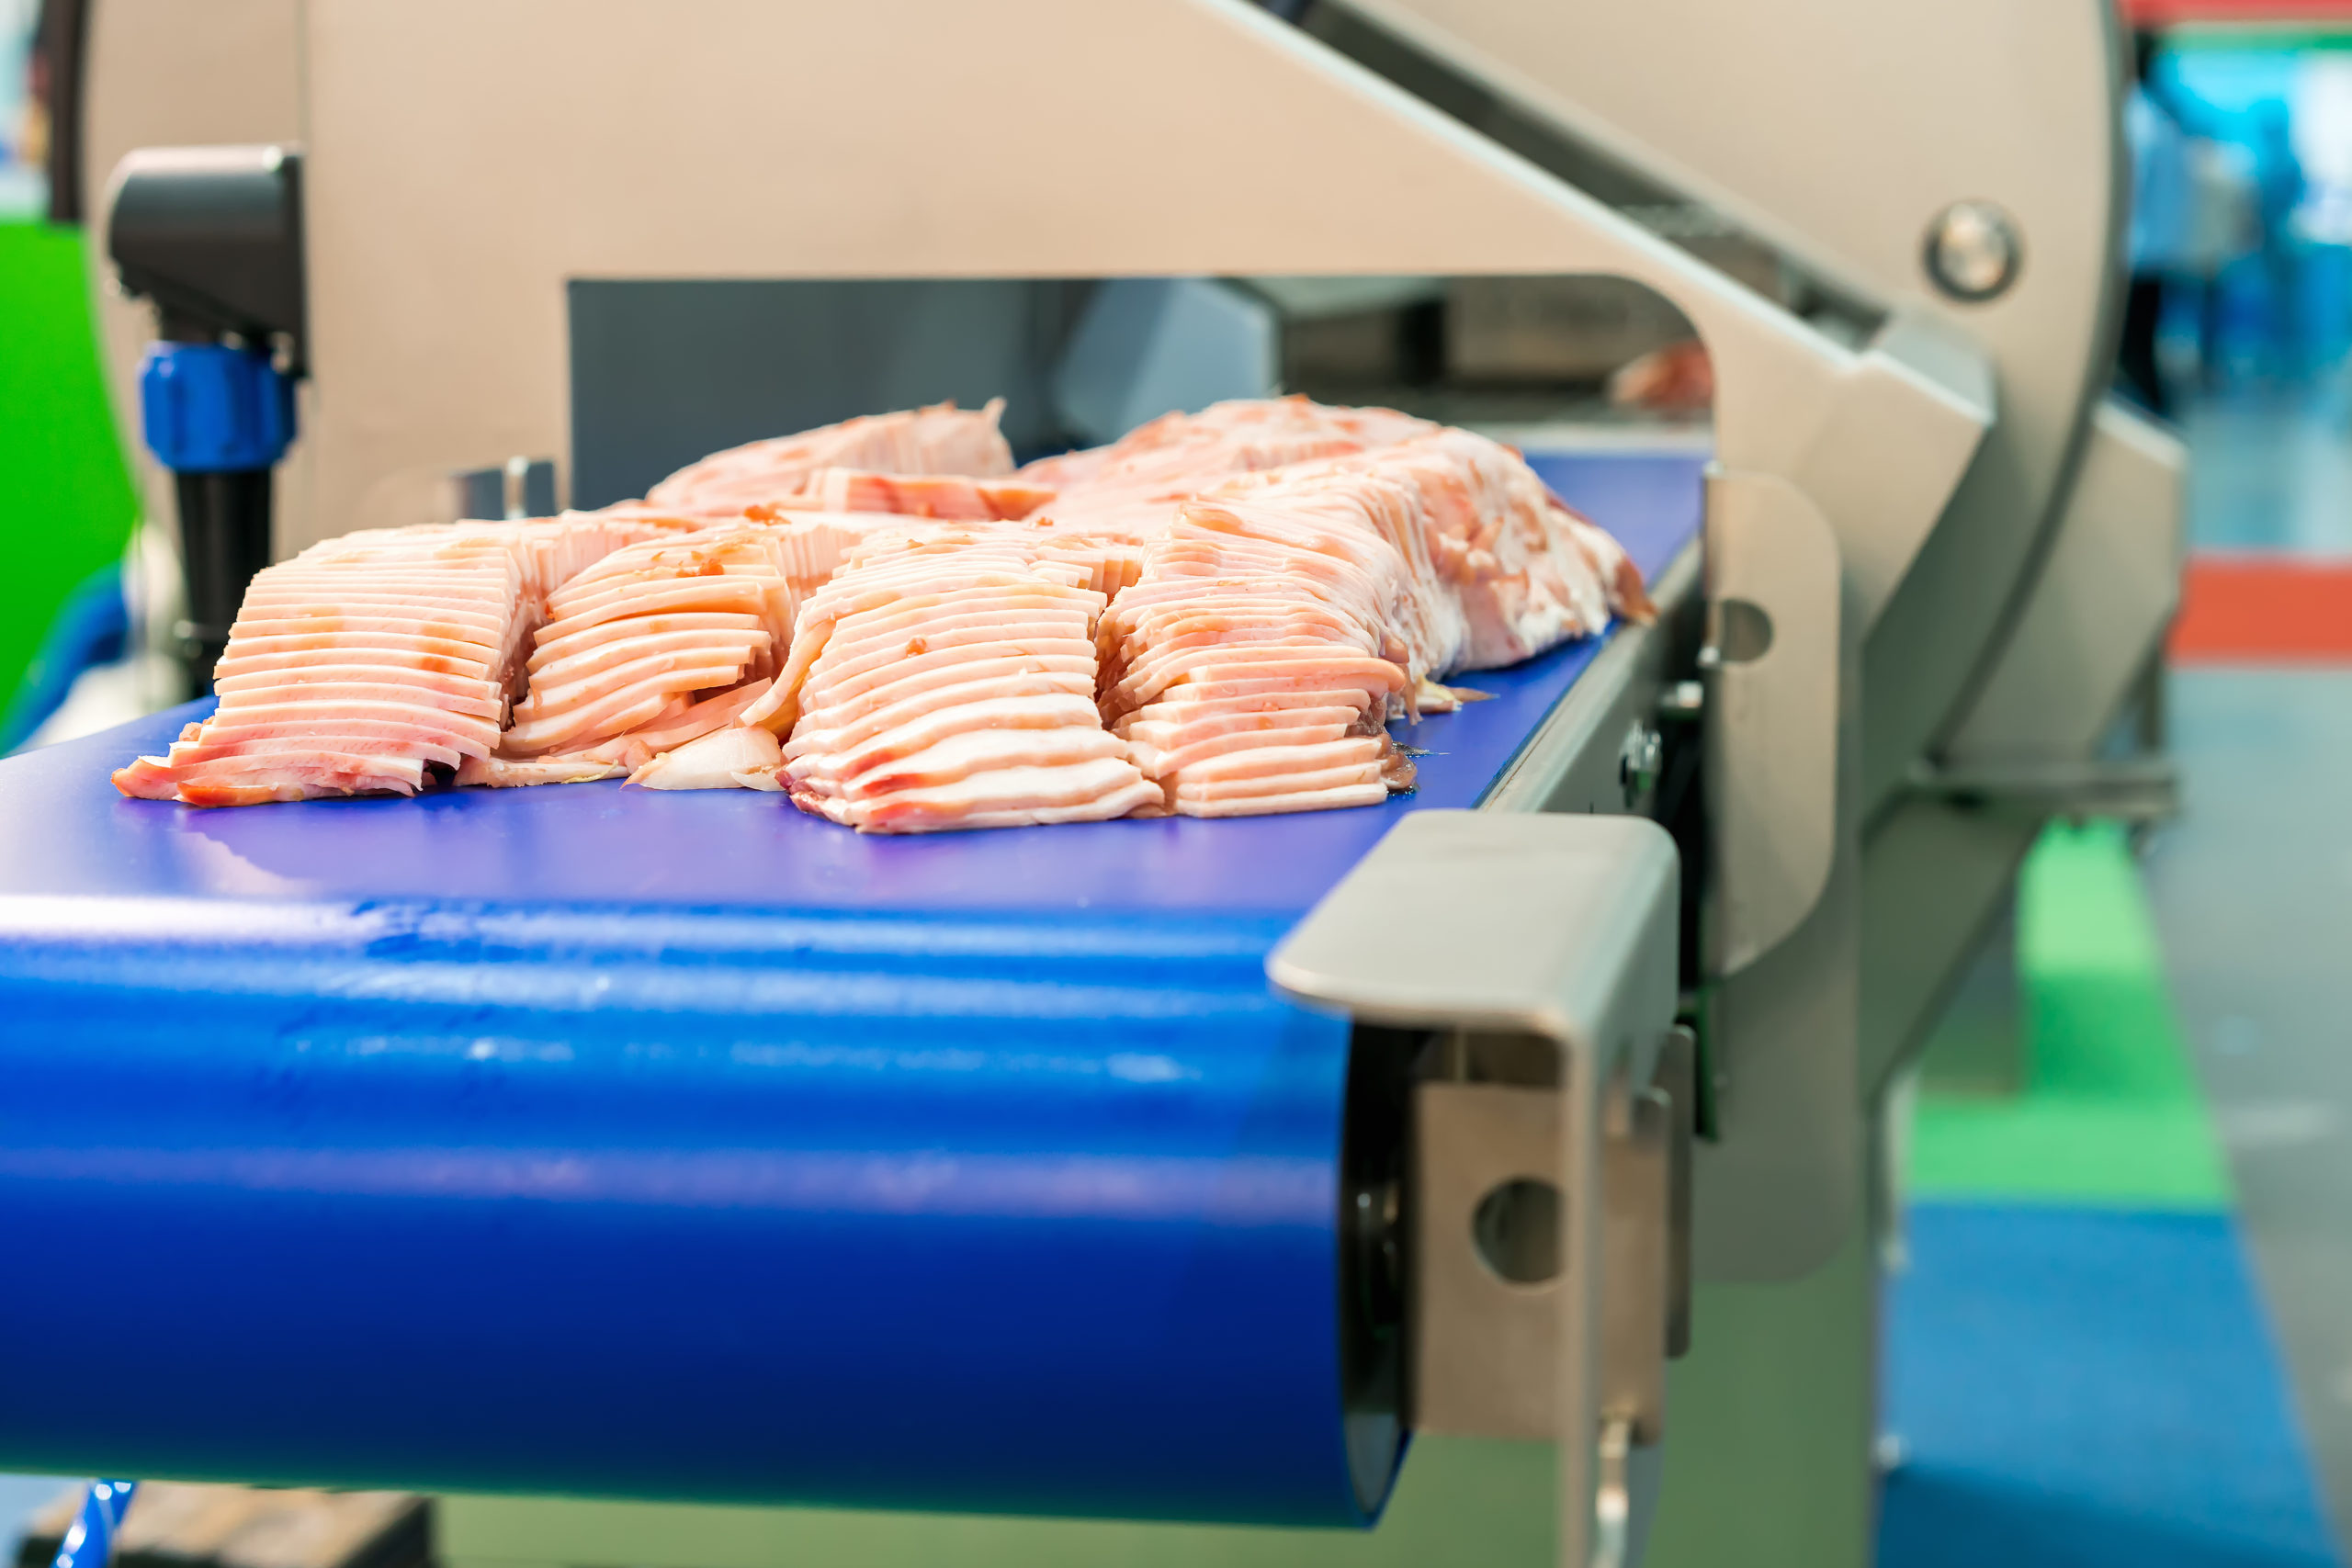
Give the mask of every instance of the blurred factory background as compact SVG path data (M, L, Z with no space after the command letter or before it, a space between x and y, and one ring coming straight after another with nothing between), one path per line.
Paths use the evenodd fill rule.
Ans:
M1904 1163L1911 1212L1890 1322L1882 1560L1892 1568L1951 1563L2311 1564L2337 1562L2352 1531L2352 964L2346 962L2352 830L2341 803L2352 768L2352 3L2149 0L2127 7L2150 43L2129 113L2143 186L2119 387L2178 424L2190 447L2190 569L2161 716L2181 778L2179 816L2151 828L2092 821L2054 830L2028 866L2016 918L1955 1007L1922 1070ZM139 527L139 486L100 374L81 231L45 223L44 129L27 86L35 0L0 0L0 530L12 547L0 594L0 750L72 736L175 699L139 660L123 571ZM1455 300L1456 352L1538 367L1673 416L1690 398L1669 323L1604 296ZM0 1544L63 1483L0 1478ZM1344 326L1300 352L1343 378L1354 350ZM1586 356L1544 358L1565 341Z

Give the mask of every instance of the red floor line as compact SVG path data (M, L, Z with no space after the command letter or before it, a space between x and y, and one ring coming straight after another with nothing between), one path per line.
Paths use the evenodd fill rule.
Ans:
M2199 555L2192 558L2184 576L2182 604L2169 638L2169 658L2175 665L2248 664L2352 665L2352 562L2312 559L2286 555Z

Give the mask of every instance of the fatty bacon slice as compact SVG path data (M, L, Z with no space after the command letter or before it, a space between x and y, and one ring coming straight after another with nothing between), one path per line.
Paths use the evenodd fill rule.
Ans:
M884 513L951 521L985 522L1024 518L1055 498L1052 489L1015 478L975 478L960 475L908 475L836 467L819 469L808 475L801 489L768 503L746 508L746 515L758 519L790 512Z
M713 518L737 517L747 506L774 504L804 491L821 469L842 468L892 476L958 475L984 479L1012 474L1012 453L998 426L1004 400L996 398L978 411L961 411L951 403L853 419L797 434L756 442L718 453L675 472L648 491L647 503Z
M1093 700L1097 660L1094 635L1105 595L1075 583L1084 569L1035 559L1024 533L957 530L874 541L807 604L782 673L743 721L788 734L780 780L800 808L867 832L910 832L1103 819L1159 805L1161 791L1142 778L1122 740L1105 731Z
M1057 490L1063 508L1074 516L1146 502L1181 500L1231 477L1317 458L1377 450L1441 429L1429 422L1385 409L1333 407L1295 395L1283 398L1227 400L1195 413L1172 412L1147 423L1107 446L1038 460L1021 469L1020 478Z
M1209 817L1371 805L1411 785L1412 767L1385 731L1387 718L1408 710L1430 654L1430 600L1387 535L1408 499L1390 482L1355 475L1309 506L1288 505L1280 495L1186 502L1148 559L1139 583L1122 593L1102 623L1101 711L1114 733L1129 741L1139 768L1162 789L1162 810Z
M164 758L141 758L113 775L124 794L204 806L230 806L373 792L415 793L431 767L453 768L494 750L519 650L550 582L642 533L604 519L558 519L517 524L444 525L364 533L328 542L255 575L214 674L220 705L210 718L187 728Z

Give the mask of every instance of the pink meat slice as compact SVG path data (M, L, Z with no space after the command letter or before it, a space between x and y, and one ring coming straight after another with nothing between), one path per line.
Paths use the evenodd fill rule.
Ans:
M1362 715L1358 710L1343 706L1327 706L1280 716L1262 714L1238 716L1191 725L1171 722L1131 724L1121 728L1147 777L1160 779L1223 754L1273 746L1305 746L1340 739L1359 729Z
M619 756L637 755L633 768L656 756L733 724L745 709L763 694L770 681L763 678L692 704L676 715L662 717L621 738Z
M244 691L277 691L304 701L327 697L347 689L379 695L394 693L422 702L434 694L493 717L503 717L503 704L481 694L478 682L464 675L435 670L403 671L397 666L378 661L339 661L324 663L299 663L277 669L253 671L215 680L216 691L224 694Z
M1011 452L999 428L1003 400L994 400L978 411L963 411L948 404L854 419L795 435L753 443L716 454L686 467L652 487L645 499L651 506L703 512L772 503L804 491L811 476L825 468L846 468L889 475L958 475L986 479L1012 474Z
M1056 625L1036 617L1011 626L968 625L933 625L909 635L879 637L836 635L842 645L826 671L813 671L804 689L804 700L835 693L845 695L905 666L971 657L1034 656L1040 659L1072 658L1091 660L1095 656L1094 645L1082 625Z
M826 738L839 744L853 744L933 708L999 695L1073 694L1091 696L1096 682L1091 660L1069 660L1062 670L1041 668L1041 661L1022 655L940 663L842 698L831 699L791 731L793 739ZM753 722L749 710L744 721Z
M568 649L565 656L531 671L534 688L549 695L574 683L621 668L639 665L652 658L707 649L724 649L745 661L773 646L773 637L756 616L729 617L738 624L646 632L631 637L632 622L609 623L619 635Z
M295 648L268 652L245 652L232 662L225 659L216 669L216 687L225 679L250 682L282 675L288 682L298 683L314 670L368 671L371 678L381 678L381 672L390 670L461 681L478 679L486 666L476 647L469 655L452 655L364 645L336 649Z
M1050 757L1119 755L1125 748L1090 719L1088 699L1074 693L1047 695L1023 694L986 698L937 708L854 746L803 743L797 735L786 760L809 760L796 775L851 787L881 770L918 773L947 768L956 777L978 765L1000 764L1016 750L1023 762L1039 762Z
M946 784L903 790L881 797L851 801L814 797L797 791L790 795L797 806L867 832L922 832L1102 820L1158 805L1161 793L1121 757L1103 757L1091 761L1044 767L1008 767L969 776Z
M563 689L558 695L561 709L517 718L502 747L508 755L537 754L553 750L571 750L623 735L649 722L666 722L707 694L716 695L738 687L748 659L722 649L685 651L615 667Z
M1185 815L1205 818L1285 814L1318 810L1357 807L1383 804L1392 792L1388 784L1377 777L1366 781L1306 787L1276 794L1242 796L1187 795L1181 797L1177 807Z
M1178 652L1141 674L1130 677L1106 695L1104 705L1123 714L1157 699L1173 686L1189 680L1206 682L1255 678L1281 680L1295 692L1374 691L1385 696L1402 694L1407 686L1395 663L1344 648L1306 649L1278 645L1230 646Z
M345 701L329 705L286 703L231 706L225 701L195 740L178 743L174 755L199 755L226 750L236 735L250 726L290 725L323 744L355 731L356 726L389 727L424 744L454 745L487 750L496 745L498 733L496 721L397 703Z
M526 757L562 749L579 749L603 739L622 737L639 727L662 720L684 694L723 690L735 684L744 667L741 661L693 663L684 654L656 671L616 691L577 701L558 716L515 724L498 743L503 755Z
M478 682L472 692L382 682L309 682L283 685L265 693L273 699L266 704L241 704L229 710L232 716L244 716L278 710L307 715L313 722L343 713L360 717L380 709L398 713L404 718L438 714L488 727L493 737L504 715L503 704L494 694L483 694ZM243 690L223 694L247 695Z
M503 631L505 617L491 594L480 593L433 595L403 592L393 586L372 592L328 584L294 593L247 596L242 608L251 621L293 617L309 618L323 615L416 616L421 615L492 633Z
M825 726L808 720L797 727L786 749L786 758L813 752L846 752L903 726L919 723L934 714L956 714L1014 699L1036 697L1073 700L1091 704L1092 681L1082 672L1040 672L1019 668L997 669L990 662L935 673L937 678L900 683L824 710ZM1072 712L1066 704L1045 711Z
M1106 759L1126 760L1128 752L1123 742L1096 727L1055 724L1048 716L1033 725L967 731L940 738L918 749L905 750L911 742L870 743L859 759L829 759L830 766L817 765L805 756L787 766L795 786L813 793L870 802L905 792L949 785L973 776L1011 769L1047 769Z
M801 489L762 507L748 508L749 515L796 511L848 513L884 513L958 521L997 521L1024 518L1055 499L1052 488L1023 479L975 478L964 475L882 473L853 468L825 468L809 473Z
M675 638L689 639L711 633L763 633L766 630L763 615L739 612L660 613L638 617L614 617L557 637L548 637L543 631L525 666L533 676L550 668L569 668L577 660L583 666L625 656L640 640Z
M1091 517L1191 497L1234 475L1259 472L1312 459L1374 450L1437 430L1436 425L1388 410L1336 408L1292 398L1225 401L1193 414L1172 413L1146 423L1106 448L1041 460L1022 470L1022 477L1058 490L1054 510L1071 517Z

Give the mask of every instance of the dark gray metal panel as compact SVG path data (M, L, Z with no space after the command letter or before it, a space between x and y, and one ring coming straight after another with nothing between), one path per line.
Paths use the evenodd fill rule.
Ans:
M784 280L575 279L569 284L573 505L589 508L636 496L673 470L714 450L862 414L948 400L971 407L1003 395L1007 437L1021 453L1063 447L1046 385L1085 285L1022 279Z

